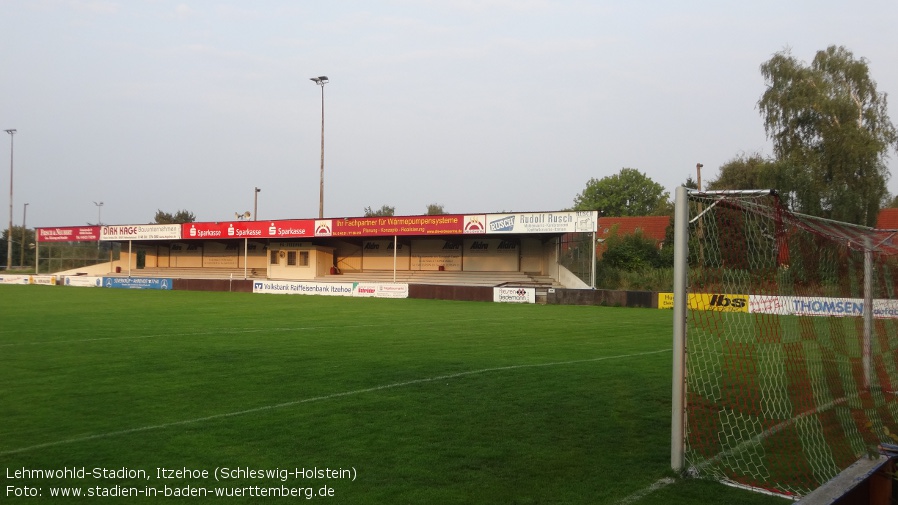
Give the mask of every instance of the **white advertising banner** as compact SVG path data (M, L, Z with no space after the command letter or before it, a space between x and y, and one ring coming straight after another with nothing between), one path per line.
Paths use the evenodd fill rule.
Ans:
M30 279L30 275L0 275L0 284L29 284Z
M400 283L393 284L375 283L354 283L352 296L359 297L394 298L408 298L408 284Z
M560 233L593 232L597 231L597 225L598 215L597 211L575 211L571 212L553 212L498 214L486 214L486 233L514 233L518 234L531 233Z
M293 294L360 297L399 298L408 298L408 284L367 283L351 282L314 282L292 281L260 281L253 282L253 293L274 294Z
M182 226L179 224L160 224L158 225L151 224L147 225L124 225L102 226L100 230L100 240L177 240L181 238L181 232Z
M861 317L864 311L864 299L849 298L809 297L765 295L749 295L749 312L783 315L812 316ZM874 299L873 304L873 317L878 318L898 318L898 300L884 299Z
M496 287L494 290L494 302L509 303L535 303L535 288L515 287Z
M102 277L94 276L65 276L63 284L66 286L89 287L102 287Z

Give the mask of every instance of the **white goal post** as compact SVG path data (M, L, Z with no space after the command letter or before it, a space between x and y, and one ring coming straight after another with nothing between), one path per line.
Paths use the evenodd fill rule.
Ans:
M714 477L726 482L792 497L805 495L884 443L898 441L898 262L898 245L895 230L880 230L789 212L772 190L703 192L680 187L676 192L674 248L671 467L677 471Z

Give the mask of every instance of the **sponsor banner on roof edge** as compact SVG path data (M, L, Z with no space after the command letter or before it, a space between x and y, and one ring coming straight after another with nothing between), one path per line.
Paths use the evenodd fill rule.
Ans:
M100 227L100 240L169 240L181 238L182 224L149 224L147 225L109 225Z
M278 220L276 221L250 221L199 223L188 223L182 224L181 237L185 239L252 238L299 238L314 237L315 220Z
M515 287L496 287L494 290L494 302L509 303L535 303L535 288Z
M597 211L576 211L572 212L546 212L466 215L378 216L337 219L314 219L251 221L202 222L164 225L122 225L94 227L39 228L39 241L140 240L167 240L259 238L367 237L398 235L448 235L504 233L508 234L594 232L597 228Z
M316 221L316 236L330 236L337 237L356 236L429 235L462 234L463 220L468 216L453 215L429 215L425 216L375 216L358 218L336 219L321 221ZM330 227L325 227L326 223Z
M83 227L65 227L43 228L37 228L37 242L43 242L86 241L95 241L100 240L100 226L85 226Z
M132 277L103 277L103 287L109 288L140 289L171 290L173 281L169 278L154 278Z
M258 280L253 282L253 292L267 294L292 294L363 297L396 298L408 298L408 284L365 283L351 282L314 282L292 281L264 281Z
M485 215L486 229L485 233L515 233L519 234L534 233L562 233L593 232L597 231L597 211L575 211L571 212L547 212L496 214Z

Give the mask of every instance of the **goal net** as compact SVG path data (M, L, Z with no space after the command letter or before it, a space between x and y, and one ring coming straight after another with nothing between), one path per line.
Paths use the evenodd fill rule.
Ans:
M823 484L863 456L875 454L880 443L898 443L898 299L898 238L893 231L878 230L788 212L773 192L699 192L678 189L675 283L674 378L674 410L672 420L672 467L698 475L798 498Z

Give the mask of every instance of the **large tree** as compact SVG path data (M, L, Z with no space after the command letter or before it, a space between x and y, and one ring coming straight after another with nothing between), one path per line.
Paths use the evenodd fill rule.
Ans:
M670 194L659 184L635 168L622 168L618 174L598 179L592 178L588 181L584 190L574 198L574 210L598 210L602 216L627 216L665 215L671 212Z
M898 145L898 134L887 113L887 95L877 91L876 82L870 77L867 59L858 59L844 47L831 46L817 53L811 64L807 65L793 57L788 49L776 54L760 67L767 87L758 104L768 138L772 139L778 171L784 172L781 189L795 209L801 212L871 226L875 224L878 211L888 198L886 183L889 176L886 160L891 149Z

